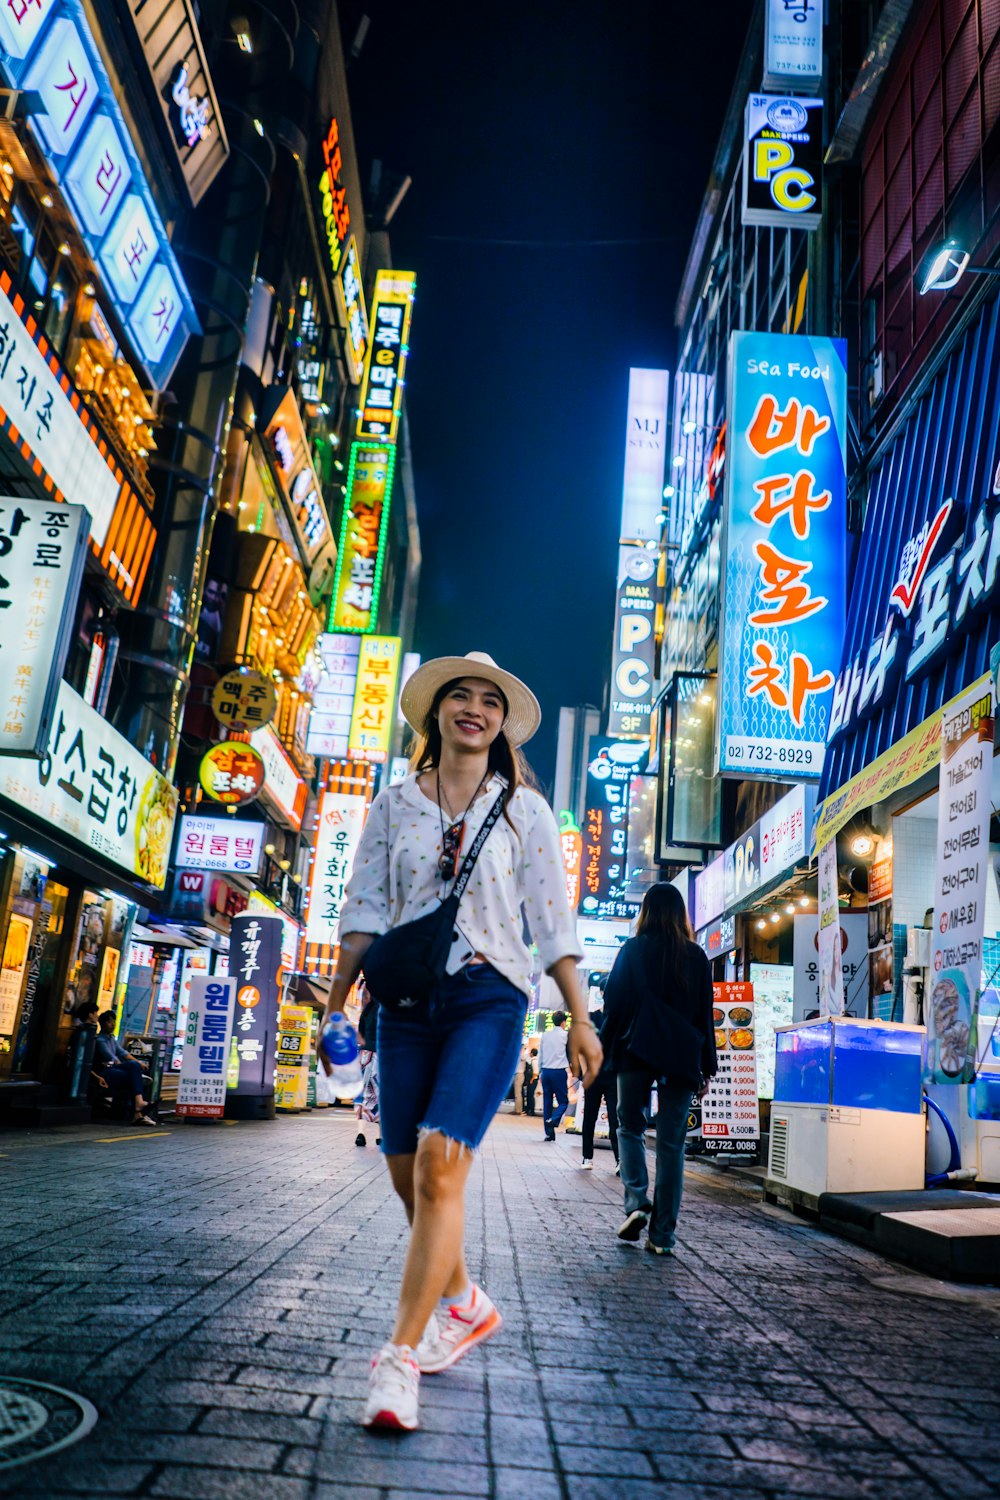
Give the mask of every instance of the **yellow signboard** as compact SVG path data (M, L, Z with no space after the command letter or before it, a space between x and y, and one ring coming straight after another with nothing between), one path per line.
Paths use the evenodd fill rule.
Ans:
M362 640L349 738L349 756L382 763L387 759L395 715L397 685L401 652L401 639L396 637L368 636Z
M985 688L990 682L989 674L985 674L943 708L938 710L824 800L817 823L815 844L817 851L839 832L859 810L886 800L892 793L913 784L940 763L942 714L973 689Z
M285 1004L279 1010L278 1057L275 1072L275 1108L296 1110L306 1107L309 1073L310 1034L312 1013L308 1006Z
M361 389L356 436L365 441L381 440L395 444L401 407L413 300L415 296L415 272L384 270L377 272L370 326L370 340Z

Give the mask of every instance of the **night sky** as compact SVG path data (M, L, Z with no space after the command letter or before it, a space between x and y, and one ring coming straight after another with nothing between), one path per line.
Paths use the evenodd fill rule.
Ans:
M531 685L542 703L544 725L526 750L543 784L553 776L558 706L602 702L610 658L629 366L673 366L673 310L753 0L690 6L655 0L537 0L529 6L403 4L398 0L341 0L345 48L363 10L373 20L362 53L348 73L362 181L367 186L372 160L414 182L390 226L394 264L418 273L406 390L424 559L415 647L425 657L484 649Z

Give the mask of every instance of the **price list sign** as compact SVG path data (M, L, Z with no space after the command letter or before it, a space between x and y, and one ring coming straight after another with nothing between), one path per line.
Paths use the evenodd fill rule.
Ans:
M745 1157L756 1157L759 1151L760 1125L757 1086L755 1010L752 984L744 982L713 983L713 1017L719 1068L702 1102L702 1147L708 1153L733 1153Z

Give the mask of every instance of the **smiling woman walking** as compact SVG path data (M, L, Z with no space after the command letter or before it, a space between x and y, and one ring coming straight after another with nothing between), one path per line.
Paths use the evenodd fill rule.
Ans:
M464 1258L464 1189L474 1154L509 1087L520 1052L529 986L530 956L523 934L522 911L544 967L555 981L573 1019L569 1037L569 1062L588 1082L596 1076L603 1055L578 985L576 927L568 907L557 826L545 800L525 784L526 766L518 749L540 725L540 707L527 686L483 653L429 660L412 675L402 694L403 715L421 737L406 780L376 797L362 835L341 917L340 951L327 1009L340 1010L362 966L380 1006L377 1041L380 1069L382 1144L394 1186L410 1219L411 1231L393 1336L374 1358L364 1425L409 1430L417 1428L419 1375L442 1372L501 1326L501 1315L481 1288L471 1282ZM455 886L460 900L443 977L415 1004L373 984L373 943L389 932L405 956L411 932L416 973L421 917L430 921Z

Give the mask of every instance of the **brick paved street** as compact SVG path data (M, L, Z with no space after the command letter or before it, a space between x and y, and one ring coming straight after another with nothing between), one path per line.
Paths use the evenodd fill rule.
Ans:
M510 1500L670 1500L680 1497L974 1497L1000 1494L995 1439L1000 1411L1000 1292L946 1290L761 1205L754 1189L702 1167L690 1174L677 1256L662 1262L614 1239L621 1203L610 1154L599 1151L595 1173L580 1174L575 1139L543 1147L539 1123L505 1118L495 1123L470 1182L469 1263L506 1314L505 1334L448 1374L423 1381L423 1431L408 1438L372 1437L357 1426L370 1351L388 1332L405 1231L377 1152L355 1149L353 1119L321 1113L266 1124L170 1127L167 1134L93 1131L0 1136L0 1199L3 1203L0 1373L54 1381L92 1399L102 1416L91 1436L54 1458L0 1474L0 1492L25 1500L107 1496L221 1500L396 1500L412 1495Z

